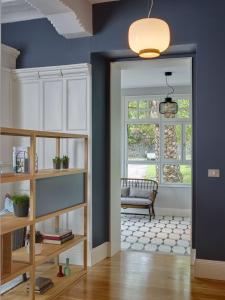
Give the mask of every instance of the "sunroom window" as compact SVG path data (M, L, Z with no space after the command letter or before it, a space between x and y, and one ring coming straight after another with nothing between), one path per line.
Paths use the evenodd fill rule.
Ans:
M124 175L132 178L144 178L157 180L160 184L173 185L191 184L192 172L191 162L192 158L192 134L191 111L191 95L176 95L172 98L178 102L178 113L167 118L163 115L159 114L159 104L163 97L156 96L148 96L124 97L123 141L124 151L123 150L124 171Z

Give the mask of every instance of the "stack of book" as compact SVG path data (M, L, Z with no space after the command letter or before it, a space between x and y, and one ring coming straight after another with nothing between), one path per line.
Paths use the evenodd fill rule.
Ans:
M49 278L43 277L37 277L35 283L35 293L43 295L41 294L43 294L48 290L54 286L54 285L53 281ZM30 285L29 287L29 283L28 281L27 290L29 293Z
M74 233L73 235L72 230L68 229L69 230L62 229L60 229L56 231L51 231L43 233L42 232L43 238L43 243L54 244L62 244L74 238Z

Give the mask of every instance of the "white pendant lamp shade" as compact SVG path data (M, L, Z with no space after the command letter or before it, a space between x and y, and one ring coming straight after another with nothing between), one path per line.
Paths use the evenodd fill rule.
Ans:
M160 19L156 18L143 18L132 23L129 29L128 38L129 45L131 49L141 57L144 58L152 58L160 56L160 53L164 51L169 47L170 41L170 32L168 24L164 21Z

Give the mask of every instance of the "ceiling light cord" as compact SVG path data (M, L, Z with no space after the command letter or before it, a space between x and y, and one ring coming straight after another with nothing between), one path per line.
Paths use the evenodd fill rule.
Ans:
M167 93L167 97L173 94L175 90L173 86L171 86L168 82L168 78L166 75L166 83L167 87L171 89L171 91Z
M150 18L151 12L154 4L154 0L151 0L150 9L149 8L148 18Z

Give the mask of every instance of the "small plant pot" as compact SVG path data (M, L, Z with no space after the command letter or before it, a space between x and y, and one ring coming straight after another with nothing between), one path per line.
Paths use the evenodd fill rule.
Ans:
M63 161L63 169L68 169L69 167L69 161Z
M56 169L61 169L61 162L53 162L53 168Z
M15 216L18 217L27 217L29 212L29 202L23 202L25 203L21 202L23 203L19 203L17 204L13 203L14 211Z

